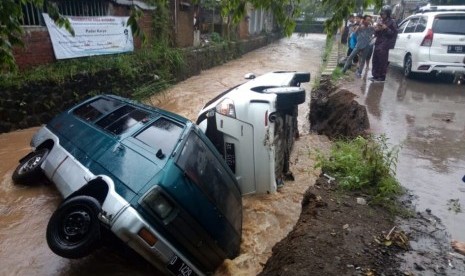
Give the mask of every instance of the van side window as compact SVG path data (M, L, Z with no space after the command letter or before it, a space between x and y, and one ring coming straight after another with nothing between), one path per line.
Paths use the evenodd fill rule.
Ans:
M418 22L418 18L412 18L409 22L407 26L404 31L404 33L412 33L414 32Z
M112 111L116 108L122 105L122 103L111 99L104 98L100 98L96 100L85 104L80 106L73 111L74 115L86 121L94 121L104 114Z
M140 121L148 116L147 112L137 109L131 106L126 105L119 108L104 117L96 122L96 125L114 134L118 135L122 133Z
M405 21L403 22L402 22L398 28L398 33L402 33L405 27L409 21Z
M153 123L147 128L134 137L138 140L145 144L154 149L154 153L160 150L165 154L171 154L184 128L169 120L164 118L160 118Z
M427 23L427 19L424 17L420 17L417 25L415 31L416 33L420 33L424 31L426 28Z

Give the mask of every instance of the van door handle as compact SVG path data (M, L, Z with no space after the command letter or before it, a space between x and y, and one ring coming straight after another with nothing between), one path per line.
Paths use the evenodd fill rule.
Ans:
M245 126L241 125L241 136L244 136L243 131L244 127Z
M407 39L410 39L411 37L410 33L408 36L407 34Z

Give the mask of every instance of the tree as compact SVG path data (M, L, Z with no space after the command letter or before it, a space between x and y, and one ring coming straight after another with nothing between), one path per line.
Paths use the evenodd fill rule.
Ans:
M44 8L44 0L2 0L0 3L0 72L8 70L16 70L15 60L13 54L13 46L18 45L23 45L21 38L23 31L21 23L23 16L22 6L28 4L32 4L38 7ZM67 20L58 13L58 9L54 5L50 4L51 5L46 5L47 11L52 19L53 19L58 26L64 26L70 33L74 35L74 33L68 20Z
M302 0L228 0L207 0L203 1L199 0L195 0L194 2L203 4L208 2L210 6L217 6L220 8L222 17L227 19L228 30L236 26L246 15L246 4L249 3L256 8L271 11L277 23L282 27L285 34L289 36L291 35L295 27L295 23L294 19L298 16L300 12L299 5Z
M330 19L325 22L325 28L328 35L330 36L336 33L338 29L343 23L346 18L352 13L360 11L360 7L364 11L368 6L373 5L377 9L381 8L383 0L362 0L358 1L348 0L322 0L323 7L327 11L331 11L332 15Z

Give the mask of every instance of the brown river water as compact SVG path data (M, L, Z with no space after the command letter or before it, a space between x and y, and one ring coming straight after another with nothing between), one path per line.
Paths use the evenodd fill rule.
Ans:
M11 176L20 158L30 151L29 142L37 127L0 135L0 275L128 275L150 275L157 274L152 267L139 260L130 259L109 249L104 248L83 259L70 260L59 257L50 251L45 240L45 231L49 218L62 199L53 186L46 183L30 187L12 185ZM209 70L203 71L200 75L190 78L151 98L147 103L175 112L195 121L198 113L205 103L218 94L231 87L244 82L243 75L252 72L257 75L276 70L310 71L312 78L312 82L303 85L309 94L314 78L318 73L325 42L325 35L313 34L302 37L295 35L249 53L240 58ZM254 275L261 271L261 267L271 254L271 248L290 231L299 217L302 195L315 178L315 172L306 168L312 165L300 161L300 166L296 166L296 181L287 183L279 192L270 195L248 196L244 198L243 239L240 256L231 261L227 261L217 274ZM301 134L307 134L309 129L306 117L308 111L308 102L299 106L299 128ZM314 144L325 144L324 139L309 135L305 139ZM304 155L309 149L304 146L297 149ZM294 164L299 163L295 158Z

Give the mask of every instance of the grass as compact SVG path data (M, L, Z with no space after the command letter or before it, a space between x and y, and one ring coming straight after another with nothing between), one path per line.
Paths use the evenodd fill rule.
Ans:
M157 76L162 79L173 79L174 72L184 64L183 55L179 49L172 48L161 45L153 45L152 47L140 50L133 53L114 55L94 56L86 58L63 60L58 61L52 64L40 66L33 69L25 71L20 74L0 75L0 86L20 86L24 83L41 82L41 81L54 82L59 84L71 79L78 74L93 75L99 72L111 69L115 71L124 78L130 79L135 78L140 75L150 73Z
M323 172L336 178L340 188L346 190L359 191L370 195L370 203L386 206L392 205L393 201L402 191L401 187L395 177L396 166L398 158L399 146L389 146L387 138L383 135L377 137L373 136L368 138L358 137L352 140L342 140L336 141L333 145L329 157L318 152L316 167L321 167Z

